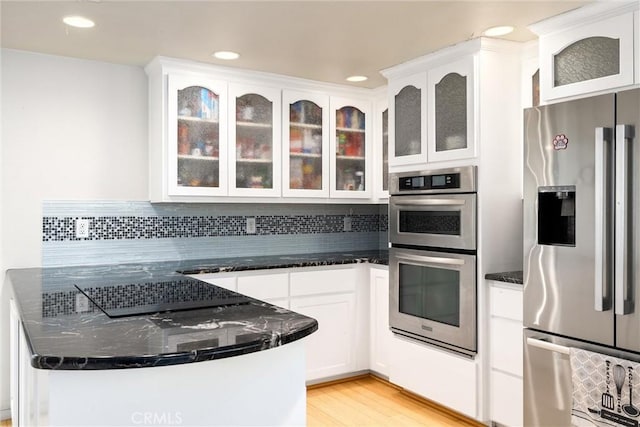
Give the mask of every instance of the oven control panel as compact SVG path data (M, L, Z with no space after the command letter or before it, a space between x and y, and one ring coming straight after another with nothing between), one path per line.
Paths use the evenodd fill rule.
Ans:
M447 174L424 175L400 177L398 180L399 191L408 190L424 190L447 189L456 189L460 188L460 173L449 173Z
M411 195L426 194L449 193L475 193L477 190L477 166L466 166L460 167L435 170L421 170L412 172L390 173L389 188L390 195Z

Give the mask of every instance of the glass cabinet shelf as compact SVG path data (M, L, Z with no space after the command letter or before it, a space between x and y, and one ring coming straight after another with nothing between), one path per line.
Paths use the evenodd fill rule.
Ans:
M252 128L250 127L257 128L263 128L270 129L273 127L272 123L268 123L254 122L238 121L240 122L236 122L236 125L240 127L247 127Z
M261 158L237 158L236 161L242 163L256 163L269 164L273 161L269 158L265 159Z
M291 122L290 125L292 127L306 129L322 129L322 125L313 124L303 123L299 123Z
M220 122L216 119L210 119L193 116L178 115L178 120L181 121L201 122L210 123L218 123Z
M209 156L194 155L178 154L178 159L186 160L205 161L212 161L217 162L219 161L219 157Z
M322 158L322 154L318 153L313 153L295 152L290 152L290 156L292 157L309 158Z

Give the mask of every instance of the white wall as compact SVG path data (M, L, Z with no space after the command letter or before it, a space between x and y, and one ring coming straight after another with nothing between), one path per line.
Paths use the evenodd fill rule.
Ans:
M1 53L1 122L2 154L0 158L0 222L0 265L3 281L5 269L41 266L42 200L147 200L147 81L143 68L125 66L3 49ZM0 320L0 410L8 409L8 317L4 292Z

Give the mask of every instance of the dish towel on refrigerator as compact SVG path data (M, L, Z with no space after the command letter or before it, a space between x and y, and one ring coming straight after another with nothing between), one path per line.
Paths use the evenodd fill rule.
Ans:
M570 359L573 389L572 418L572 426L590 426L638 427L640 419L640 364L626 360L580 349L570 348Z

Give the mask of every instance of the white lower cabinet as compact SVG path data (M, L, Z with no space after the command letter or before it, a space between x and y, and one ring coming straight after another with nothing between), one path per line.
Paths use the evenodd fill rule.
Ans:
M486 281L489 286L490 308L489 328L490 332L490 400L491 420L496 423L507 426L523 426L523 358L522 285L509 285L502 282Z
M291 299L291 309L302 314L315 318L319 325L318 331L304 339L307 355L307 382L323 378L331 377L355 371L354 344L353 326L355 322L355 293L346 293L334 295L324 295L304 297L295 297Z
M369 369L384 377L389 377L389 354L393 341L394 336L389 327L389 275L387 266L383 268L376 266L370 268L370 307L369 322L370 328Z
M243 276L237 277L237 291L242 294L285 308L289 308L289 275L286 273L278 273L274 274L266 274Z
M240 293L315 318L319 325L318 331L303 340L305 344L307 361L307 381L316 381L368 369L369 293L369 284L364 275L368 270L366 265L353 264L344 266L293 268L267 272L264 270L229 273L216 273L193 275L193 277Z
M10 406L13 426L33 426L46 424L48 414L47 397L47 371L39 370L32 367L30 353L22 325L14 302L11 298L9 302L10 331Z
M457 411L471 418L477 418L477 402L478 366L476 361L452 354L427 345L395 335L391 349L389 371L389 381L421 396Z

